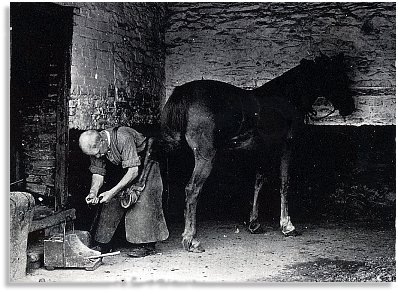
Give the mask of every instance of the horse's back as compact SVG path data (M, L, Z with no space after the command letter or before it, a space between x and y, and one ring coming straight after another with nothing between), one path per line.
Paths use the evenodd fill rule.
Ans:
M212 107L217 106L222 106L227 102L233 103L237 98L247 94L247 91L231 84L219 81L213 80L195 80L176 87L169 99L185 99L186 101L191 103L196 102L204 102L208 103L212 105Z
M257 104L255 98L250 90L245 90L230 84L224 82L212 80L195 80L177 87L175 89L169 100L170 103L177 103L185 105L186 113L190 116L186 116L186 122L198 125L203 122L203 116L213 121L214 125L213 131L215 131L217 136L216 139L220 144L238 135L243 126L247 127L250 119L255 117L255 113L257 110ZM255 126L252 122L249 126Z

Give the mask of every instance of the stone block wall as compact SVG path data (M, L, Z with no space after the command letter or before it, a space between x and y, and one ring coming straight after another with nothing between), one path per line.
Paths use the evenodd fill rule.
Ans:
M160 102L165 93L164 84L164 7L158 3L121 2L117 3L98 3L82 2L72 4L76 7L75 12L72 46L71 91L69 103L69 127L83 130L91 128L98 129L116 125L134 126L139 125L152 125L158 122Z
M345 120L336 115L317 123L325 124L376 125L395 124L395 95L396 15L395 3L331 3L327 2L319 3L257 3L168 3L168 27L166 33L167 54L166 59L166 100L170 95L174 87L196 79L213 79L230 83L237 86L249 89L260 86L299 64L301 58L314 59L320 50L329 56L343 52L347 57L347 64L355 92L355 98L358 111ZM328 112L330 108L320 100L318 106L320 116Z

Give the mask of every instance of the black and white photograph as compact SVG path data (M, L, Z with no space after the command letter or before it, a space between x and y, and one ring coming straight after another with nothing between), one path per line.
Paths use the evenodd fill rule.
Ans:
M247 285L318 283L370 283L388 288L396 282L396 2L273 2L208 2L8 2L7 11L6 85L9 89L5 109L7 134L5 184L9 205L4 241L8 253L6 279L9 286L48 286L52 284L110 284L130 287L150 283L161 285Z

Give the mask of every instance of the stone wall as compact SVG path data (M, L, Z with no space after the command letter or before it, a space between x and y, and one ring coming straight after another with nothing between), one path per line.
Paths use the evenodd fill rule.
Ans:
M134 3L130 2L110 3L99 3L82 2L73 4L75 8L74 29L72 44L71 95L69 103L69 128L84 129L94 128L98 129L110 126L119 125L129 126L155 124L158 120L160 101L165 95L164 82L164 10L163 6L157 3Z
M342 52L347 56L347 64L356 94L355 98L358 111L344 122L338 115L317 123L328 124L345 124L358 125L367 124L378 125L395 124L395 70L396 42L395 3L253 3L238 3L168 3L168 27L166 33L167 54L166 59L166 98L170 95L174 87L196 79L215 79L248 89L259 86L298 65L302 58L314 59L320 50L327 55L333 55ZM330 109L321 103L318 108L321 116Z

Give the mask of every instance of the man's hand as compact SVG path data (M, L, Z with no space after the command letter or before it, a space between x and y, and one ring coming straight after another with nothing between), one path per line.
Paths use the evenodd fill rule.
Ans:
M100 203L107 203L114 197L114 193L110 191L107 191L102 193L98 196L99 202Z
M93 205L98 204L99 200L99 198L97 198L96 194L92 193L90 193L85 199L87 204L89 205Z

